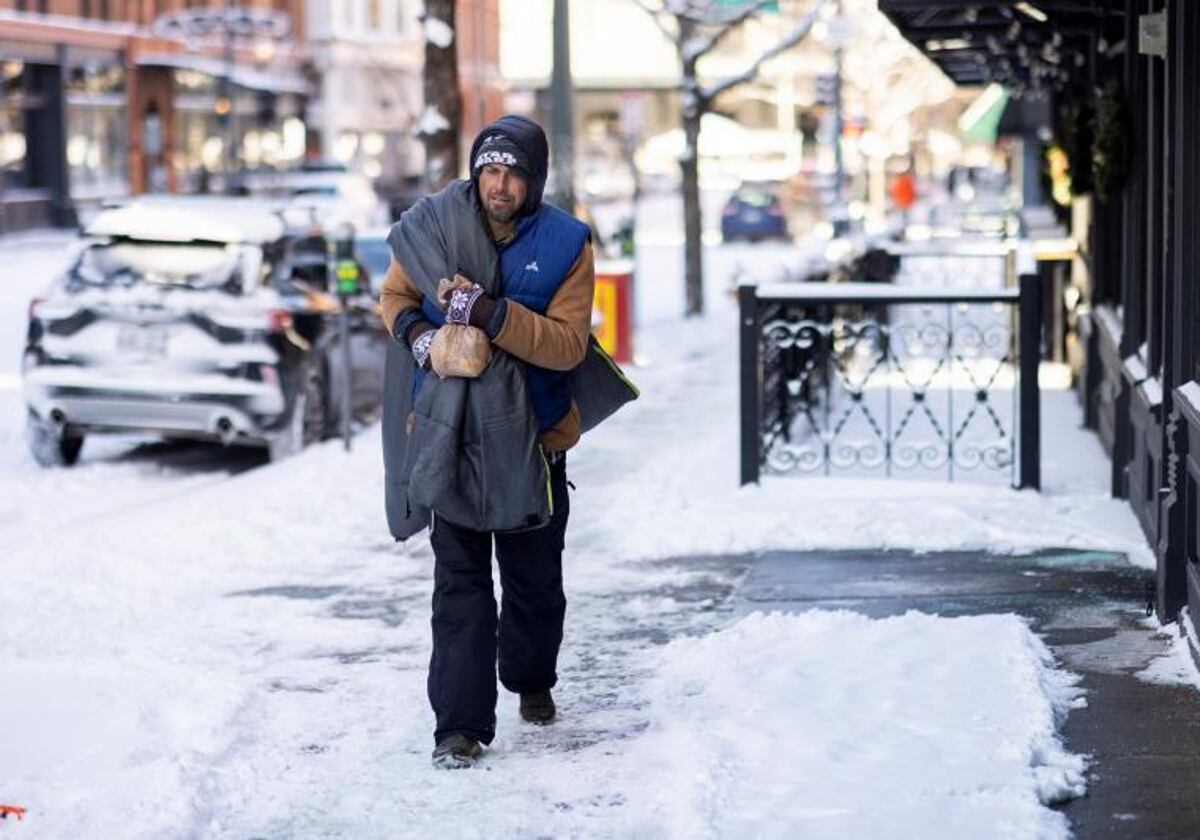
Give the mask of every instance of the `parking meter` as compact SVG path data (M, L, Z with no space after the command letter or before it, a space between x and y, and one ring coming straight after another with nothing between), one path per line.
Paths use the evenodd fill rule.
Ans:
M354 256L354 235L353 226L345 225L338 232L338 237L335 242L335 272L338 295L344 298L357 293L360 287L360 275L359 266Z
M339 303L339 317L340 349L343 367L341 389L341 430L345 449L349 451L351 443L352 396L351 392L352 370L349 335L350 331L349 309L350 297L358 293L360 288L360 272L354 253L354 227L346 222L333 230L334 239L331 245L333 271Z

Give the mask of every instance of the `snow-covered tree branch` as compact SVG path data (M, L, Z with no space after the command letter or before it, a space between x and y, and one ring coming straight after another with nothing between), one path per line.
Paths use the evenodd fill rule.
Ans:
M765 63L798 44L809 34L817 20L819 13L828 0L818 0L813 6L787 35L760 56L743 72L726 78L703 90L703 96L711 101L726 91L738 85L752 81L758 74Z
M813 0L806 13L775 43L756 57L743 71L706 85L701 82L697 66L700 59L715 49L724 38L772 5L771 0L750 0L734 6L714 0L631 0L650 16L664 36L675 48L681 65L680 98L685 147L680 159L684 208L686 315L697 315L703 312L701 241L702 222L699 195L698 142L702 116L713 109L717 97L755 78L767 62L800 43L811 31L827 0Z

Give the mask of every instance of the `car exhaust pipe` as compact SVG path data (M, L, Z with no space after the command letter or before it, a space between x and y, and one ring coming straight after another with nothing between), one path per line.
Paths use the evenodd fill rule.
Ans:
M217 433L222 444L227 446L231 444L236 436L237 432L232 421L227 417L222 416L217 420L215 425Z

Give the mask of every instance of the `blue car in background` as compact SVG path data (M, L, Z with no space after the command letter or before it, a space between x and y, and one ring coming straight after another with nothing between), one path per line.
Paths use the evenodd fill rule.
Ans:
M724 241L744 240L754 242L769 239L788 240L789 236L786 216L779 195L779 185L764 183L743 183L727 201L722 211L721 232Z

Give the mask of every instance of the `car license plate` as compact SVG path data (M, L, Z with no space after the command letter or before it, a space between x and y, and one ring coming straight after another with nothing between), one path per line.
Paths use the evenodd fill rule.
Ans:
M117 345L118 352L143 359L158 359L166 356L167 342L167 331L165 327L155 326L124 325L118 330Z
M759 223L763 218L761 211L751 210L746 212L744 219L746 223Z

